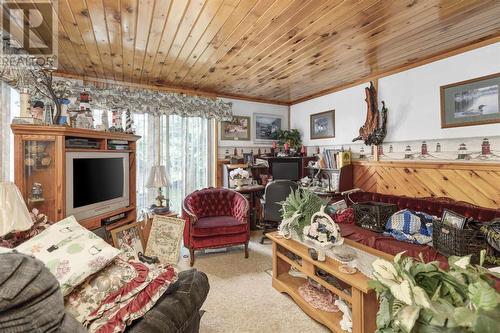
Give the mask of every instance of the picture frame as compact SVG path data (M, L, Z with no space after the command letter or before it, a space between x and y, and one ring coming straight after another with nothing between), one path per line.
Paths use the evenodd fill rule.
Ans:
M115 248L122 249L124 244L128 245L129 247L133 249L136 256L139 252L144 253L145 242L144 241L141 227L143 223L139 222L128 224L111 230L112 243Z
M254 140L258 142L269 142L277 139L277 135L279 130L283 129L283 117L279 115L263 114L256 113L253 115L254 121Z
M253 165L254 163L254 157L253 153L243 153L243 162L244 164Z
M447 128L478 125L500 123L500 73L494 74L446 85L440 87L441 117L441 128Z
M228 141L251 141L251 117L245 116L233 116L231 121L222 121L220 124L221 140Z
M463 229L467 219L466 217L444 208L441 220L443 224L445 224L454 227L458 229Z
M314 140L315 139L320 139L335 138L335 110L331 110L327 111L313 114L310 115L310 139Z
M178 218L158 215L154 215L145 252L145 256L157 257L162 264L177 264L180 253L180 246L184 228L185 220Z

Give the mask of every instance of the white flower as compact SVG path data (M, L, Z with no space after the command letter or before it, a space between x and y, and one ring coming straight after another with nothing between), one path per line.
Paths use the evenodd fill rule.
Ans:
M248 179L250 176L249 172L241 168L237 168L237 169L231 171L230 174L230 178L233 179Z

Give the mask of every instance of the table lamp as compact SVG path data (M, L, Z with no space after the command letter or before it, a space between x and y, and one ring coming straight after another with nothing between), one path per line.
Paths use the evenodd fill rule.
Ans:
M162 187L168 186L168 180L165 166L161 165L156 165L151 168L146 187L151 188L158 188L158 196L156 197L157 205L153 205L152 209L156 208L167 209L169 205L168 200L162 193ZM163 203L164 199L167 205L163 206Z
M24 231L29 229L32 227L33 223L28 210L21 194L19 190L13 182L0 183L0 238L12 232L19 231Z

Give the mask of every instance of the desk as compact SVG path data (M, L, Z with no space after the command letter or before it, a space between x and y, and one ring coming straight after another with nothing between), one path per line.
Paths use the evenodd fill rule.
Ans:
M258 202L258 198L259 194L262 195L266 187L262 185L248 185L243 187L240 189L232 189L243 195L247 195L249 202L249 213L250 229L253 230L257 229L256 225L259 218L257 215L257 207L256 203Z

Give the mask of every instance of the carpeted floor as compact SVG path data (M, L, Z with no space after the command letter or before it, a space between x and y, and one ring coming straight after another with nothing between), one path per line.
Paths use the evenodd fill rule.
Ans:
M196 253L195 268L204 272L208 275L210 286L210 291L203 308L206 312L202 317L200 331L201 333L238 332L242 333L251 332L258 332L262 333L273 332L302 333L329 332L326 328L309 317L286 294L282 294L273 289L271 284L272 254L270 240L263 245L259 243L261 232L254 232L250 243L249 258L245 260L243 246L230 248L226 252L206 254L200 251ZM188 252L183 248L179 265L180 270L189 268Z

